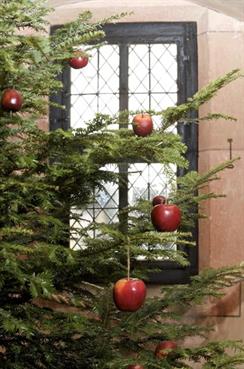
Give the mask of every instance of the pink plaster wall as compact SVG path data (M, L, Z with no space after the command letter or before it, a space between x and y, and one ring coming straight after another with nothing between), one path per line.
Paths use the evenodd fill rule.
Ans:
M244 172L243 158L244 140L244 106L242 102L244 95L244 86L243 79L239 79L224 89L208 104L199 111L203 116L207 111L216 112L222 112L237 117L237 122L220 121L216 122L205 122L199 126L199 170L205 170L229 158L229 150L228 137L233 139L233 157L242 157L233 170L229 170L222 174L222 179L217 183L211 184L210 189L225 193L227 197L218 201L212 200L206 204L207 211L210 216L208 221L204 220L200 222L200 268L211 266L216 267L240 263L244 258L243 242L244 238L244 231L242 223L244 192L243 178ZM206 31L199 35L199 84L201 85L235 68L244 69L244 24L213 12L209 12ZM201 56L205 62L201 65ZM205 49L208 56L204 55Z

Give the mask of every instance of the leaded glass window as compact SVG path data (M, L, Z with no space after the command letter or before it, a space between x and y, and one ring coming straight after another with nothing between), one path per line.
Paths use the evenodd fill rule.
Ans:
M140 111L164 109L177 103L178 88L177 83L177 47L176 43L166 44L132 44L127 46L128 80L127 104L130 111ZM115 114L119 112L120 100L120 63L122 63L119 45L113 44L103 46L93 51L88 65L83 69L79 70L71 69L71 128L83 128L88 121L92 119L97 111L105 114ZM128 175L128 187L121 189L116 184L106 184L104 191L95 192L96 203L90 205L82 215L82 221L71 221L71 226L77 227L84 226L93 221L105 223L118 222L119 200L119 192L129 192L122 194L129 205L133 205L140 199L149 199L158 194L163 194L167 196L170 189L169 179L165 173L163 164L157 164L135 163L121 169L117 166L108 166L108 170L118 171L127 169ZM82 247L82 239L77 235L73 234L74 238L71 242L71 247L77 248ZM154 126L157 127L157 116L153 116Z
M98 112L113 115L124 109L132 111L162 110L166 108L183 102L197 90L197 83L196 24L189 22L178 23L125 23L106 26L107 44L93 51L88 64L84 69L78 70L71 69L64 71L62 78L66 88L65 93L57 100L68 107L66 116L59 116L55 109L51 112L51 130L59 127L68 128L81 128ZM107 166L108 170L120 172L127 176L127 186L111 183L106 185L103 191L94 190L94 196L95 200L77 220L71 220L71 227L83 227L92 221L110 223L117 222L119 218L119 209L129 205L135 204L138 199L152 199L155 195L162 194L167 196L175 182L169 179L162 164L156 163L150 164L139 162L129 164L125 163L117 165L111 164ZM189 149L186 157L190 162L190 169L197 169L197 127L175 125L174 130L180 132ZM171 282L182 280L190 274L196 273L197 267L197 250L189 250L189 257L192 263L189 269L182 271L179 267L171 265L162 268L170 270ZM77 234L72 234L73 238L70 245L73 248L83 247L82 240ZM173 179L181 173L176 167L172 166ZM159 122L157 116L152 116L156 128ZM72 209L73 213L80 214L79 209ZM154 281L160 281L166 278L156 277ZM176 248L175 244L169 246Z

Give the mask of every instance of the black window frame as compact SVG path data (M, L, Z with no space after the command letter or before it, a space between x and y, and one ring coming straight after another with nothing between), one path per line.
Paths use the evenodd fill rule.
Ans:
M197 26L196 22L147 22L143 23L125 23L109 24L104 26L104 30L106 34L106 42L120 45L120 55L124 54L124 60L128 60L128 44L169 43L173 43L177 44L177 53L178 77L177 81L178 89L178 104L183 103L197 91L198 87L197 32ZM177 247L187 253L190 265L185 268L173 262L163 261L139 261L145 263L149 270L152 268L157 268L161 271L153 272L149 272L150 283L157 284L169 284L188 283L191 276L198 274L198 224L197 221L193 233L193 238L196 242L196 247L192 248ZM64 88L59 94L50 97L51 100L65 106L65 110L58 109L54 107L50 108L49 114L50 130L54 130L60 128L66 130L70 128L70 87L71 83L70 68L66 67L58 78L62 81ZM188 170L198 170L198 128L197 124L188 124L190 125L177 124L177 132L182 136L183 141L188 147L186 157L189 162L189 166ZM120 110L128 109L128 104L127 94L128 88L128 64L124 63L120 63ZM120 198L120 206L127 206L126 200ZM180 176L184 174L185 170L180 169L176 174ZM50 31L52 33L61 26L53 26ZM197 116L197 112L192 112L189 117L194 118Z

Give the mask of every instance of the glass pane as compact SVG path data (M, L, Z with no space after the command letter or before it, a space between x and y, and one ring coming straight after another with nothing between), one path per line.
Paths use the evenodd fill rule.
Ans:
M128 200L130 205L134 205L139 199L148 199L148 185L150 185L148 182L148 164L142 163L138 163L134 164L129 165L129 183Z
M118 221L118 209L106 208L104 208L97 211L96 217L95 219L97 223L112 223Z
M164 109L163 110L171 106L175 106L177 102L177 94L163 94L165 95L157 94L152 94L151 97L151 109L157 111ZM162 124L160 116L153 116L152 118L153 120L154 128L158 128L164 125ZM176 134L177 130L176 125L171 125L166 131L175 132Z
M165 166L161 164L157 163L153 164L149 164L149 170L150 192L150 199L151 199L155 196L160 194L165 196L168 197L170 193L173 189L175 185L176 173L177 169L175 165L170 165L171 168L166 171Z
M84 124L93 118L94 118L94 110L98 105L98 100L96 95L75 95L71 96L71 113L70 117L71 121L71 127L76 129L78 128L82 128L86 125Z
M88 209L82 212L78 209L76 208L72 208L71 210L70 223L70 235L71 233L70 240L70 246L72 249L76 249L83 248L84 246L84 242L82 241L82 237L79 233L79 229L80 230L88 226L93 220L93 216L92 212ZM92 232L90 232L90 236L94 236Z
M173 92L177 92L177 59L176 61L177 53L177 48L176 44L155 44L151 46L151 51L150 55L151 65L151 92L166 92L164 93Z
M99 56L99 68L98 72L99 78L99 89L98 87L100 93L110 93L114 94L119 92L119 47L115 45L107 45L100 48L98 56Z
M129 110L134 111L141 111L148 110L149 108L149 98L148 94L129 94Z
M178 88L177 83L177 44L149 44L145 45L129 45L129 110L149 110L151 109L161 111L168 107L176 104ZM148 94L148 98L144 97Z
M101 183L101 186L103 186L103 189L99 190L97 189L95 190L94 203L89 206L89 208L117 208L119 204L119 191L118 184L109 182L107 183ZM109 164L104 167L100 169L103 170L109 171L114 173L118 173L118 166L114 164Z
M94 49L89 52L90 55L89 60L87 66L81 69L75 69L71 68L71 95L78 94L94 94L97 92L98 82L97 68L98 66L98 57L97 50Z
M174 189L176 176L176 166L172 165L168 169L164 165L157 163L151 164L139 163L129 165L129 193L128 200L130 205L135 204L139 199L143 199L150 200L155 196L160 194L168 197L171 191Z
M129 48L129 89L131 93L148 93L149 85L149 60L148 45L130 45Z
M118 112L119 106L119 46L115 45L105 45L100 48L92 50L87 66L79 70L71 69L71 128L83 128L89 120L93 119L96 113L99 112L106 114L114 114Z
M114 94L114 95L109 94L103 95L105 94L100 94L98 99L99 103L98 113L99 112L100 112L104 114L108 114L112 115L116 114L119 110L119 96L118 94ZM114 127L109 127L114 129L116 128Z

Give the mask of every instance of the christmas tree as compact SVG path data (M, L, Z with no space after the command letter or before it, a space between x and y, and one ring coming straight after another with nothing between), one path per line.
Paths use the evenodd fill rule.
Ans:
M89 49L102 42L104 35L102 28L105 22L115 21L116 17L94 24L89 13L81 14L77 20L59 29L51 36L47 35L45 18L49 11L42 0L1 0L0 5L1 22L0 27L0 74L1 96L0 125L0 208L0 362L3 369L97 368L101 369L116 368L143 369L170 368L193 368L198 361L202 368L236 368L244 362L243 347L239 341L210 342L203 346L191 348L179 345L186 337L206 335L209 328L184 324L184 313L195 304L200 304L209 296L221 296L223 287L232 285L242 280L244 271L242 266L207 271L194 277L189 285L163 286L162 294L154 298L145 297L148 274L141 263L135 263L139 255L151 261L160 258L174 261L184 266L188 263L186 252L157 246L173 242L178 245L193 246L190 232L201 212L198 208L200 201L219 196L199 191L209 182L218 178L218 173L227 168L233 161L226 162L201 175L192 171L172 182L172 190L168 199L158 197L159 204L152 207L151 203L141 200L135 206L120 209L119 224L90 224L82 228L70 226L69 219L76 220L89 203L94 201L94 189L102 188L104 183L117 182L120 175L106 169L105 164L137 161L163 163L171 177L171 164L186 169L188 164L184 156L186 149L179 136L167 129L177 122L184 124L197 124L189 119L189 113L214 96L219 89L239 77L239 71L233 71L211 83L184 104L161 111L137 113L132 126L128 129L113 130L113 124L123 124L131 119L129 112L119 112L115 117L99 114L84 129L46 132L38 128L38 119L47 114L48 104L62 108L46 98L63 88L56 76L69 64L73 68L84 68L88 62ZM74 251L68 247L69 243L78 234L82 239L82 248ZM152 131L152 119L155 114L161 118L161 127ZM165 209L173 212L173 219L165 219ZM207 118L231 118L219 114ZM80 45L86 45L84 51L78 51ZM95 238L91 236L91 231L96 234Z

